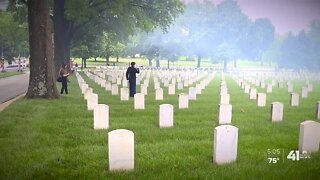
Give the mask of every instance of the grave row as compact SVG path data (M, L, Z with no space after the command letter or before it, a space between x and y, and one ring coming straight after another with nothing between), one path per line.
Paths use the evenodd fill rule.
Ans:
M121 130L115 130L108 133L109 166L109 170L113 171L122 170L134 170L134 134L132 131L120 129ZM230 163L236 161L237 157L238 133L238 129L231 125L230 125L221 125L215 128L214 133L213 161L218 164ZM319 123L312 121L306 121L300 124L299 147L301 151L315 152L319 150L320 134L319 136L320 128ZM173 106L169 104L164 104L160 105L159 118L159 127L173 127ZM230 98L227 89L226 83L223 76L220 86L220 104L219 108L223 109L224 105L230 105L228 110L225 111L232 112L232 107L229 103ZM277 112L281 108L277 108L280 104L275 102L272 106L273 111ZM83 83L80 84L79 78L78 80L79 84L82 90L85 89L91 89ZM319 118L319 108L320 101L317 104L317 118ZM224 117L224 110L219 111L219 117ZM105 104L103 112L108 111ZM231 116L225 119L230 119L230 124L231 124ZM282 106L282 110L283 112L283 104ZM223 122L218 124L224 124ZM142 93L137 93L143 95ZM180 95L179 100L180 102Z

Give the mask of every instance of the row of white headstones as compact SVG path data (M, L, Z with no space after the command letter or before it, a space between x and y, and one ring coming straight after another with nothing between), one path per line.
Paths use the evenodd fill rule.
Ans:
M230 98L224 78L222 75L222 80L220 86L220 100L218 118L220 126L216 127L214 133L214 143L213 160L218 164L230 163L231 162L236 161L237 153L238 129L231 125L224 125L227 124L231 124L232 107L229 103ZM134 133L128 130L121 129L109 132L109 170L132 170L134 167ZM314 129L313 127L319 125L314 123L314 121L305 121L307 122L301 123L299 147L303 150L307 150L311 152L317 151L315 143L319 146L320 138L316 141L309 143L310 139L314 139L314 132L310 134L309 129ZM98 129L104 128L107 129L109 125L105 125L109 123L109 106L95 103L97 104L94 108L94 127ZM169 104L160 105L159 120L159 127L173 127L173 106ZM272 115L272 119L278 120L282 118L282 113L278 113L283 111L283 105L281 106L277 103L273 103L272 108ZM189 90L189 95L183 94L179 94L179 109L180 107L180 102L188 102L190 98L191 100L193 95L191 87ZM79 84L83 93L87 91L83 89L90 89L79 75L77 75ZM97 76L89 73L85 73L91 78L101 85L101 79L96 78ZM214 75L204 81L205 86L213 79ZM163 78L162 82L166 85L170 78ZM143 85L141 87L145 85L148 86L148 78L147 78ZM142 98L138 99L135 94L135 101L142 101ZM129 145L130 143L130 147L123 148L124 144ZM154 75L155 84L158 83L157 79ZM157 92L160 86L156 85L155 86ZM137 93L143 97L147 94ZM186 104L185 107L181 106L183 108L188 108ZM318 115L319 113L319 103L318 105ZM88 104L88 110L91 110ZM142 87L140 91L144 91ZM303 130L308 129L307 132ZM259 100L259 94L258 96L258 102ZM189 103L181 103L185 104Z
M132 151L126 151L128 150L121 151L116 147L121 146L121 150L123 147L123 143L119 140L119 136L131 139L125 142L126 143L133 142L134 133L128 130L121 129L119 130L115 130L109 133L109 170L128 170L133 169L133 159L134 149L133 151L134 144L132 143ZM183 94L183 93L179 95L179 109L188 108L188 104L189 100L195 100L197 94L201 94L202 91L209 83L214 77L214 74L212 74L198 84L197 83L196 88L192 87L189 88L189 94ZM109 119L108 115L109 107L103 104L97 104L94 108L94 129L107 129L108 127ZM159 121L159 125L161 128L166 127L173 127L173 106L169 104L160 104ZM86 92L85 97L87 98L88 110L91 110L92 104L95 104L97 101L97 95L92 95L92 89L85 82L79 74L76 74L80 86L82 90L82 92ZM99 84L101 85L102 79L96 78L95 74L86 73L89 77ZM169 95L173 95L170 92L170 85L172 84L166 85L169 79L166 77L161 80L163 81L165 87L169 87ZM189 78L184 81L184 86L189 86L185 84L192 85L193 80ZM137 95L142 94L144 98L145 93L137 93L135 96L135 101L144 101L144 99L139 99ZM135 109L144 109L144 105L136 107L136 102L135 104ZM194 80L197 81L207 74L201 75L203 76L199 76ZM90 98L95 99L94 103L90 103ZM132 159L132 161L127 161L127 162L122 159ZM180 81L178 78L178 90L180 85ZM156 78L154 79L156 85L158 82ZM159 99L156 94L156 100L163 100ZM147 86L145 83L141 86ZM158 91L160 86L155 90ZM175 85L173 80L172 82L174 86ZM115 139L111 137L116 136ZM158 86L155 85L155 89ZM118 93L114 93L115 96ZM119 162L125 162L120 164ZM112 142L116 142L115 144Z

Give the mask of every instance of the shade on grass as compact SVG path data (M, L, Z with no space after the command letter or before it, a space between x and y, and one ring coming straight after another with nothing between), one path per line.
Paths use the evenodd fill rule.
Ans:
M314 90L307 99L300 99L300 107L289 107L289 94L285 88L281 89L274 87L272 94L267 94L267 107L257 107L255 100L249 100L249 95L244 93L229 76L225 76L230 96L230 103L233 107L232 124L239 128L238 157L235 163L219 166L213 163L213 137L214 129L217 125L217 115L218 111L220 74L216 76L206 89L198 96L196 101L189 101L189 109L178 109L178 94L182 92L186 93L188 89L177 90L176 95L168 96L168 89L164 87L164 101L154 101L153 80L150 80L148 91L145 101L145 110L134 110L132 97L128 102L120 102L120 95L113 96L81 73L82 76L89 85L99 96L99 103L109 104L110 112L110 130L93 130L93 112L89 112L78 85L74 76L70 77L69 95L63 95L60 100L19 100L0 113L0 179L47 179L52 178L83 179L244 179L314 179L320 176L320 157L319 153L312 154L311 159L296 161L287 160L286 158L290 150L298 150L299 124L305 120L315 118L315 104L320 98L320 85L313 82ZM135 168L133 172L108 172L107 133L113 129L129 129L135 133ZM158 125L159 104L171 103L174 107L174 128L160 129ZM276 123L271 123L270 116L270 104L274 101L284 102L284 121ZM275 164L268 164L267 153L268 149L281 149L280 162ZM299 91L304 83L300 81L293 81L295 91ZM258 88L259 92L263 91Z

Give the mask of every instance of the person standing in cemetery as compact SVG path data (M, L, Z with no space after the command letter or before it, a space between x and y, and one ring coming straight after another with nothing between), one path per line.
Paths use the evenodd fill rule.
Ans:
M20 57L19 56L18 63L18 72L22 72L22 66Z
M131 62L131 66L129 67L128 68L126 72L126 79L129 80L130 96L130 97L134 97L134 95L136 92L136 74L139 73L140 73L139 68L135 68L135 62Z
M4 67L4 61L5 61L3 57L2 58L0 62L1 72L5 72Z
M65 90L65 94L68 94L68 89L67 85L68 81L68 76L70 75L67 70L67 68L66 70L67 66L66 64L62 64L60 68L59 74L60 74L62 86L60 94L61 93L62 95Z

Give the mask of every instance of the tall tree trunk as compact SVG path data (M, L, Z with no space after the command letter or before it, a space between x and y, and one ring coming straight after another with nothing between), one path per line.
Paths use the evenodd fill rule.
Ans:
M156 58L156 67L159 68L160 66L160 59L158 58Z
M85 59L81 58L81 72L83 70L84 64L84 60Z
M106 65L108 66L109 65L109 61L110 57L108 54L105 58L106 58Z
M97 57L94 57L94 61L96 62L97 61Z
M149 65L150 66L152 66L152 59L148 59Z
M223 64L224 62L224 66L222 67L224 67L223 71L226 72L227 72L227 66L228 60L226 59L224 59Z
M51 33L51 22L49 14L49 0L27 0L28 12L29 34L30 56L30 76L28 90L26 96L28 98L59 98L59 94L56 88L56 78L54 70L53 51Z
M85 58L81 58L83 59L84 67L85 68L87 68L86 61L88 60Z
M118 64L119 60L119 55L117 55L116 57L116 61Z
M170 66L169 62L170 62L168 58L167 63L167 67L169 70Z
M202 59L201 55L198 55L197 66L199 69L201 65L201 59Z
M65 12L65 0L54 0L54 50L55 70L56 73L58 73L60 66L65 63L69 62L70 58L70 45L71 41L70 30L70 22L66 19L64 14Z

